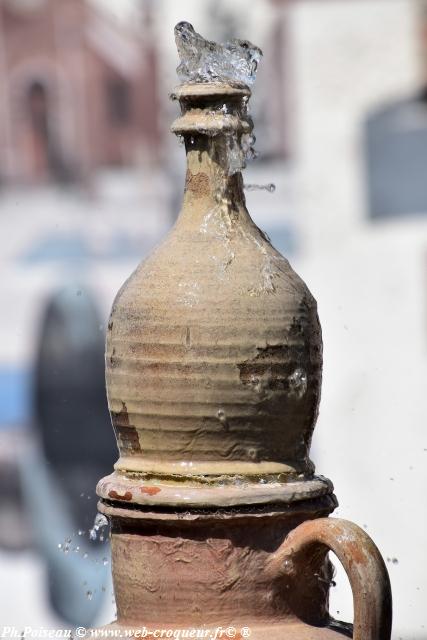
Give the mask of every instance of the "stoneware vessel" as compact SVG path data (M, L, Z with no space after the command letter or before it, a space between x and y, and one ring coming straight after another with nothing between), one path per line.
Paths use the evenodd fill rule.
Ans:
M378 549L364 531L349 522L327 517L337 505L330 480L316 476L308 452L317 414L321 388L322 344L316 303L308 288L250 218L245 205L242 176L237 167L244 139L253 126L246 110L250 91L246 86L210 82L181 85L174 94L182 111L172 130L184 138L187 157L187 174L182 212L168 237L134 272L120 290L113 305L108 330L106 360L108 400L120 454L114 473L98 482L99 510L110 518L113 574L118 616L111 629L181 630L181 637L222 637L299 640L352 637L358 640L389 640L391 627L391 595L387 571ZM332 620L328 610L328 595L333 573L327 552L332 549L347 570L354 596L354 626Z

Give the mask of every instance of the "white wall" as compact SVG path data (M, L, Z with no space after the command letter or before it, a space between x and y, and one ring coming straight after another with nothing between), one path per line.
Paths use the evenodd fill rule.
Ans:
M361 122L367 111L384 100L409 94L417 87L420 69L414 3L408 0L332 1L296 3L291 13L293 68L295 91L299 223L305 251L294 267L303 275L318 300L325 345L324 383L320 417L312 451L319 471L332 479L341 504L337 514L366 527L386 557L397 558L398 563L388 563L395 603L395 638L427 638L427 503L424 490L427 485L427 409L424 399L427 377L427 338L426 293L427 219L374 223L367 221L363 177ZM349 619L352 615L351 593L340 571L330 610L336 617Z

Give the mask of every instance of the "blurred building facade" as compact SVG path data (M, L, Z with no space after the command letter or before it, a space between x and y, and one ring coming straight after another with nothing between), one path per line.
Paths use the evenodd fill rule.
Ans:
M49 180L64 182L85 179L96 169L104 167L134 165L144 149L154 159L159 143L156 108L156 51L151 45L148 18L133 26L115 20L106 12L83 0L3 0L0 4L0 91L2 98L0 125L0 180L4 182L40 183Z
M104 167L132 167L155 163L170 152L170 142L160 133L167 131L172 109L159 107L176 81L165 68L174 72L176 53L171 51L172 33L168 33L169 43L165 39L163 13L169 16L177 13L177 21L186 15L167 0L156 6L149 0L134 1L132 13L115 5L116 14L108 2L93 0L0 0L0 89L3 100L0 109L0 184L82 181ZM265 58L253 107L264 158L284 159L289 155L292 142L289 101L291 81L288 62L287 2L280 0L262 2L264 13L258 41L265 47ZM203 30L206 18L213 38L220 40L245 35L244 19L236 26L235 19L239 11L223 2L211 2L197 10L196 28Z

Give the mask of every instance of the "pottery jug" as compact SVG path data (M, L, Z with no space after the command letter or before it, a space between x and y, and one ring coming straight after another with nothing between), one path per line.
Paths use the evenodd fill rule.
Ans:
M165 630L163 637L226 637L262 639L313 640L352 637L358 640L389 640L391 625L391 595L387 571L378 549L365 532L350 522L328 517L337 505L330 480L316 475L308 454L320 398L322 363L321 331L315 301L308 288L252 220L246 208L241 171L244 138L253 126L246 107L251 91L245 86L222 82L184 83L174 92L182 110L172 129L185 140L187 171L182 211L169 235L135 271L120 290L114 302L108 327L106 362L108 400L120 454L114 473L98 482L99 510L110 518L114 586L117 605L117 621L109 628L139 634ZM328 611L328 593L333 576L328 551L333 550L347 571L354 594L354 626L334 621ZM182 635L165 635L169 629Z

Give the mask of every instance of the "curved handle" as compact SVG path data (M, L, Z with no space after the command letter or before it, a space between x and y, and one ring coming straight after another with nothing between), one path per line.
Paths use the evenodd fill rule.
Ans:
M353 594L354 613L353 640L390 640L392 621L392 601L390 581L384 561L378 549L370 537L361 528L349 521L332 518L322 518L305 522L291 531L269 562L269 570L277 574L283 573L290 564L295 568L306 566L312 555L324 551L332 550L341 562L349 578Z

